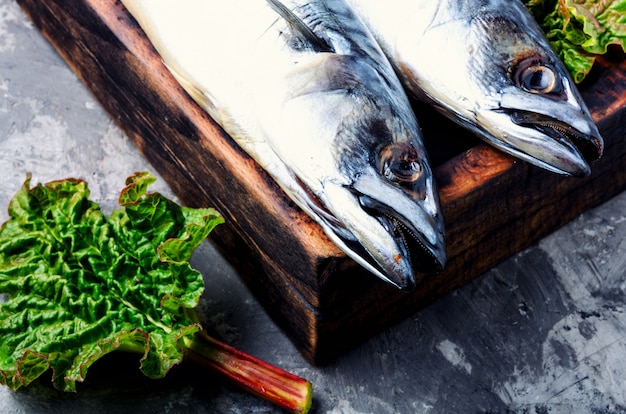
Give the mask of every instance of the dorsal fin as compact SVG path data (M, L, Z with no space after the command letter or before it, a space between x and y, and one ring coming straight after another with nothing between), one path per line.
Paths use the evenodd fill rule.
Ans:
M312 49L318 52L334 52L334 49L330 46L326 40L320 37L300 18L279 0L267 0L270 7L280 15L283 19L289 23L295 35L299 37L304 41L311 46Z

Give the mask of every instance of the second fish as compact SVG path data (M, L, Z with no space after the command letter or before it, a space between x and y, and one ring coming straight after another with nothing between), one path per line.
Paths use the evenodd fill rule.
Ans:
M573 176L587 176L590 172L589 163L599 158L603 150L603 141L574 83L524 4L517 0L347 0L373 33L408 89L416 96L432 104L451 119L471 130L488 143L506 152L550 171Z

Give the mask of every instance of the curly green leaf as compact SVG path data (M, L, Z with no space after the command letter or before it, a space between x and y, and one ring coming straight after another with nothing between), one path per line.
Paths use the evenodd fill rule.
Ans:
M123 209L115 211L108 220L96 204L88 199L89 191L84 181L71 179L30 187L30 175L9 205L10 219L0 228L0 290L9 296L0 306L0 382L15 389L28 384L51 368L55 387L74 391L76 381L83 381L90 365L110 351L122 349L144 354L142 370L149 377L161 377L183 358L182 338L192 336L200 329L194 309L204 288L202 276L190 267L188 261L193 251L223 219L212 209L193 210L181 207L157 193L147 195L147 189L155 178L146 173L139 173L128 179L120 199ZM165 259L159 258L159 250L163 250Z
M90 366L105 355L115 350L128 351L141 354L141 370L147 377L160 378L184 359L196 360L227 377L243 388L295 413L305 413L310 409L312 395L311 384L307 381L238 351L207 336L199 324L195 309L204 287L201 275L190 267L189 261L194 250L223 219L213 209L191 209L180 206L157 193L146 192L155 179L149 173L138 173L128 178L119 198L121 208L106 218L95 203L89 200L89 191L84 181L71 179L30 187L30 175L9 205L10 219L0 227L0 290L8 297L0 306L0 383L15 389L26 386L51 369L53 386L66 391L75 391L77 382L83 382Z

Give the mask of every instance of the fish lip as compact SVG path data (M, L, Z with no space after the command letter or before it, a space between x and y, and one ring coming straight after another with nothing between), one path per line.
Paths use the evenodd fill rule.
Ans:
M367 250L357 241L348 239L343 242L353 251L359 254L361 258L368 258L367 263L381 275L379 277L389 284L402 291L409 292L414 291L419 281L415 274L407 275L391 274L384 269L375 261L370 259L370 256Z
M420 232L409 221L398 214L388 205L360 192L351 186L344 186L354 197L363 210L372 217L378 220L387 233L393 235L398 248L398 252L391 262L396 262L387 267L376 260L372 254L358 239L353 237L352 230L345 226L304 183L294 174L296 183L300 186L308 207L317 217L319 223L323 223L323 227L329 229L332 233L331 239L340 246L344 246L346 254L354 259L381 279L400 290L407 292L413 291L421 280L427 275L441 272L445 266L446 258L443 224L440 216L432 218L440 236L436 238L435 245L425 237L420 237Z
M295 181L302 191L305 197L308 208L317 215L320 224L323 223L323 227L330 229L334 236L327 233L339 246L343 245L348 251L343 250L347 255L352 257L357 263L356 255L360 259L370 267L368 270L384 281L403 291L413 291L416 285L414 274L391 274L378 263L374 259L368 250L356 239L350 236L352 233L321 201L298 176L294 174ZM359 193L354 191L354 189L350 189L354 196L359 200Z
M342 243L351 251L371 266L374 271L378 272L378 276L383 279L388 283L403 291L411 292L415 289L417 282L414 273L409 275L405 274L391 274L372 258L368 251L358 240L341 236L342 233L350 232L330 211L318 205L315 210L323 220L333 231L336 236L340 238ZM411 257L406 249L405 245L401 245L404 254L403 257ZM392 226L384 226L389 229Z
M424 237L420 237L420 231L416 228L407 220L384 204L364 194L358 196L361 206L371 215L377 218L380 222L394 238L398 246L414 271L423 275L440 273L443 269L445 265L445 253L440 253L435 246L431 247L430 243L426 242ZM418 281L414 279L407 283L405 290L413 289Z
M589 163L593 162L599 159L603 152L603 140L598 136L584 133L580 131L568 124L552 117L534 112L520 110L510 111L510 119L516 124L525 127L532 128L541 133L554 139L561 144L578 152L585 161Z
M342 241L345 246L365 261L380 274L383 279L400 290L407 292L413 291L417 285L425 276L442 272L445 265L445 249L431 248L424 238L419 236L420 232L407 220L396 214L387 206L366 195L360 194L355 194L364 210L377 219L386 230L392 235L401 253L395 260L397 265L402 261L407 260L410 272L391 272L376 261L362 244L358 240L340 236L350 232L331 212L318 203L314 203L314 210Z

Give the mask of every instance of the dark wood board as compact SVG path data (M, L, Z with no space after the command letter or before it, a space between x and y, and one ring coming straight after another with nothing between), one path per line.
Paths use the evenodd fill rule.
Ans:
M582 179L563 177L540 170L476 142L472 135L443 121L425 129L433 141L452 134L463 149L437 156L435 172L440 191L446 224L448 263L444 273L422 282L412 294L402 293L376 279L345 256L326 237L319 227L282 194L277 185L191 100L170 75L145 36L120 3L91 0L17 0L34 23L186 205L215 207L225 216L227 223L217 228L212 238L260 301L307 358L320 364L476 277L514 253L530 245L588 209L599 204L626 188L626 174L624 170L626 120L624 116L626 80L626 61L620 52L600 60L591 78L580 88L606 141L605 156L592 166L592 176Z

